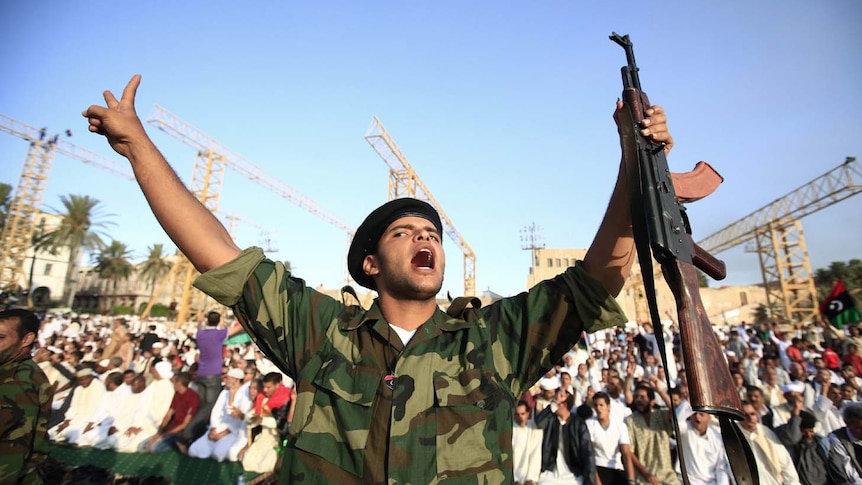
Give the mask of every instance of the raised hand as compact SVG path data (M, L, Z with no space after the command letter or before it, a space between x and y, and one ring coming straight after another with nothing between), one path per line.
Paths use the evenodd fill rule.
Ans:
M141 80L141 75L136 73L125 87L119 102L110 90L104 91L103 96L106 103L106 107L95 105L88 107L82 114L89 122L89 131L105 136L113 149L122 156L129 158L132 144L141 139L148 139L141 121L135 112L135 100L136 92Z
M665 155L668 155L674 145L674 141L667 127L667 117L663 107L656 105L652 105L646 111L647 117L643 119L640 134L648 138L654 143L658 144L665 143ZM622 101L617 101L617 110L614 114L615 122L620 123L617 114L624 106Z
M667 126L667 118L663 108L657 105L653 105L648 108L646 112L647 116L642 122L643 128L640 133L648 138L655 143L664 143L666 156L670 151L674 144L673 138L670 133Z

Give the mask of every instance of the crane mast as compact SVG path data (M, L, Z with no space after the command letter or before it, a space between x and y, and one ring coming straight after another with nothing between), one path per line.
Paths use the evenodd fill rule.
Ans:
M47 135L46 129L37 129L0 113L0 130L28 141L29 146L15 192L11 200L7 218L0 236L0 288L13 288L23 284L24 266L27 250L32 244L32 239L35 229L35 220L42 202L55 155L60 154L107 171L130 180L134 179L127 167L62 139L57 135Z
M461 250L463 254L463 280L465 296L474 296L476 292L475 272L476 268L476 256L472 249L463 237L455 228L453 223L410 164L377 117L375 116L365 136L366 140L390 168L389 181L389 201L402 197L412 197L427 201L436 208L442 219L444 232L450 237Z

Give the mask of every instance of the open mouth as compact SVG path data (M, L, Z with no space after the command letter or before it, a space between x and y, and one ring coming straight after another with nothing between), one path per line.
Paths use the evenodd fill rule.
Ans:
M414 256L411 261L411 263L414 267L422 269L434 269L434 260L433 253L428 249L420 249Z

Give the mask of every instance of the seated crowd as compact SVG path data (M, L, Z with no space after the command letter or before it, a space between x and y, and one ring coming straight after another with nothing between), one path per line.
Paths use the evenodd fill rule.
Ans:
M292 381L285 376L250 343L225 346L225 338L237 332L217 329L220 315L211 312L199 327L159 332L159 326L137 319L112 318L109 324L100 317L47 315L38 336L41 345L34 356L55 390L49 422L49 439L81 447L92 447L130 453L162 453L175 450L193 457L221 461L241 461L246 471L265 473L275 470L279 448L286 436L292 413ZM208 335L215 337L215 376L199 376L198 371L204 366L202 346Z
M274 470L292 418L293 383L251 344L225 345L225 339L236 332L217 328L219 314L210 313L198 327L165 331L143 320L115 318L109 325L98 318L46 316L36 357L55 389L49 433L51 440L124 452L158 453L175 450L195 458L241 461L245 470L263 473ZM512 440L515 478L517 484L548 484L567 483L612 485L619 483L681 484L680 467L685 466L691 484L734 484L716 418L694 410L689 403L686 371L679 359L679 336L674 325L668 325L660 342L647 323L633 328L604 330L587 336L522 397L515 408ZM717 331L746 416L737 424L753 450L761 484L862 483L862 451L856 456L862 437L862 337L856 325L840 331L822 322L779 329L778 324L743 324ZM216 374L198 375L211 366L203 357L207 347L216 349ZM667 368L661 363L659 344L669 355ZM675 440L674 416L678 424L680 441Z
M679 335L671 324L661 341L670 359L666 370L661 363L658 345L648 323L632 330L613 329L589 335L520 399L514 412L513 443L515 484L682 484L680 467L684 465L691 484L730 484L734 482L716 417L693 410L689 403L686 370L679 362ZM840 331L823 322L783 327L770 322L754 326L743 323L739 326L717 330L746 418L736 423L754 453L760 484L839 484L862 483L862 379L862 337L856 325ZM672 412L676 415L680 440L676 440Z

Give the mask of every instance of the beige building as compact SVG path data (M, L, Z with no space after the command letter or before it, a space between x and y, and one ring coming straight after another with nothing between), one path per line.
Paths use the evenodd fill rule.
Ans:
M113 282L101 279L93 266L81 267L78 273L77 288L73 307L80 310L96 311L100 313L109 312L112 306L125 306L132 307L137 314L140 304L149 302L152 287L149 282L141 280L136 270L128 279L118 281L115 289ZM169 304L169 298L165 297L158 303Z
M704 308L711 323L716 326L735 325L745 321L750 323L753 319L753 314L758 305L766 303L766 292L761 285L741 286L716 286L721 282L709 281L712 287L700 288L700 293ZM532 251L532 264L529 270L526 283L528 289L541 281L554 277L578 260L583 260L587 249L557 249L535 248ZM635 262L632 272L623 289L616 299L631 322L649 322L648 306L644 294L639 265ZM655 278L658 307L662 320L677 322L676 303L672 293L660 273ZM656 270L658 265L654 263Z
M69 249L64 247L58 248L54 254L48 251L42 250L37 251L31 246L27 251L22 275L19 283L22 288L27 288L31 291L36 288L47 287L50 291L50 298L57 301L63 296L64 283L69 261ZM35 222L37 229L44 234L56 229L62 217L46 213L39 213L36 217Z

